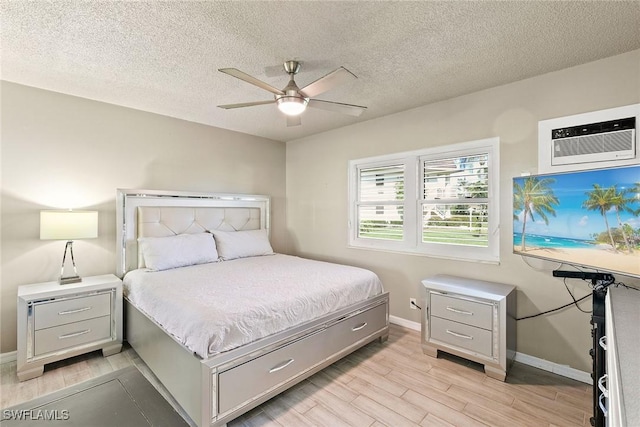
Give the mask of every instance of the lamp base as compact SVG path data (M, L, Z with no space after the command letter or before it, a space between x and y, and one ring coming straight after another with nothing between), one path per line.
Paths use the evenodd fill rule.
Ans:
M67 241L64 252L63 257L61 268L61 273L59 281L59 285L64 285L68 284L77 283L82 281L81 277L78 275L75 262L73 251L73 241ZM72 263L74 276L64 276L64 269L67 252L69 250Z
M59 282L60 285L64 285L68 284L77 283L82 281L82 278L76 275L77 276L74 276L60 277Z

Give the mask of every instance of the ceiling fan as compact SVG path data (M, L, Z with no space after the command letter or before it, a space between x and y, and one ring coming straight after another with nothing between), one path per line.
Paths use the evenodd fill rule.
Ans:
M296 126L301 124L300 114L306 110L306 106L355 116L359 116L368 107L315 99L314 97L329 90L338 85L351 80L358 78L345 68L341 67L300 89L294 81L294 77L299 71L302 64L294 59L283 63L285 72L289 74L291 81L281 90L276 88L235 68L224 68L217 70L247 82L274 94L274 100L249 102L233 104L219 105L218 107L225 109L231 109L276 103L280 111L287 115L287 126Z

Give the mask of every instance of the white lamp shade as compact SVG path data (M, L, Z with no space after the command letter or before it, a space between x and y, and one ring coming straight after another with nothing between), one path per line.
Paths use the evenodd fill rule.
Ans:
M298 96L283 96L277 99L277 105L280 111L289 116L295 116L300 114L305 111L308 101L309 100Z
M98 234L98 211L41 211L40 216L40 239L45 240L71 240L80 239L97 238Z

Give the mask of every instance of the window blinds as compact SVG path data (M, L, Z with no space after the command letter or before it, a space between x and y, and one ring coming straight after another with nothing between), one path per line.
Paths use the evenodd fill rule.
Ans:
M363 168L358 170L358 198L357 205L358 227L358 237L391 240L403 240L403 215L405 170L403 164L378 167Z
M470 156L449 157L440 159L422 159L421 164L422 186L422 243L435 243L478 246L488 247L489 167L489 156L487 152Z

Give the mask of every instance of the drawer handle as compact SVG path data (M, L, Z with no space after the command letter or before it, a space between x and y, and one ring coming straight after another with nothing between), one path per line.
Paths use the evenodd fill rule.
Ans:
M288 360L283 362L278 365L277 365L269 370L269 373L274 373L283 369L290 365L290 364L294 362L294 359L290 359Z
M57 338L61 339L66 339L82 335L86 334L92 331L90 330L92 329L88 329L83 331L62 335Z
M474 337L458 333L452 331L447 329L446 332L447 333L454 336L461 338L472 340L473 338Z
M608 398L608 391L606 387L604 386L604 382L606 382L608 377L608 374L604 374L603 376L598 379L598 387L604 396Z
M603 402L603 398L607 397L603 394L602 393L599 397L598 401L600 409L605 417L607 417L607 415L608 411Z
M461 310L448 306L447 305L446 310L459 314L468 315L473 315L474 313L472 312Z
M369 323L365 322L360 325L352 328L352 330L353 332L358 331L362 329L368 325L368 324Z
M599 340L599 345L606 351L607 349L606 336L602 336Z
M90 305L89 307L85 307L83 308L65 311L58 312L58 315L65 315L77 313L87 311L92 309L92 307Z

